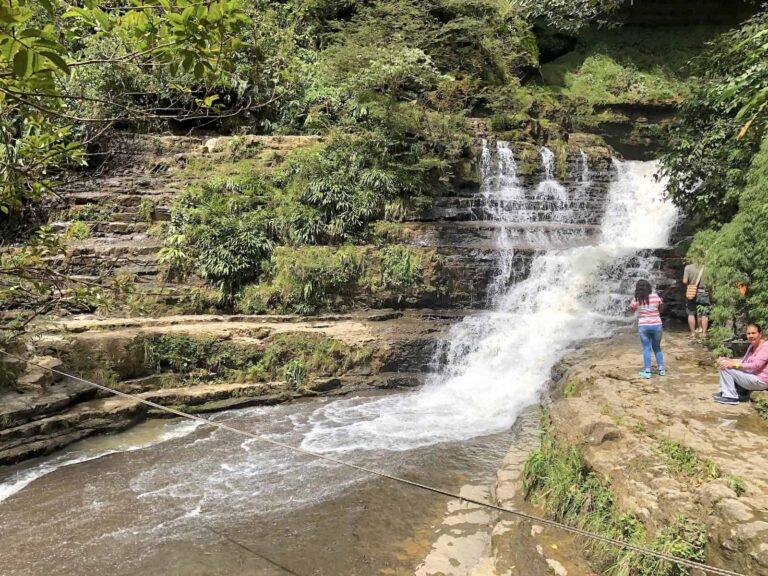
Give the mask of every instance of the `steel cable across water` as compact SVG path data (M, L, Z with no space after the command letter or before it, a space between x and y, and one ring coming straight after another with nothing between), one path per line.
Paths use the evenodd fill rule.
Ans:
M671 563L700 570L708 574L719 576L747 576L744 574L677 557L588 531L552 520L464 496L411 480L348 462L329 456L290 445L212 420L178 410L74 375L27 360L1 349L3 355L56 374L84 383L111 394L138 402L144 405L209 426L224 430L308 456L407 485L436 494L481 506L489 509L548 526L625 550L652 557Z

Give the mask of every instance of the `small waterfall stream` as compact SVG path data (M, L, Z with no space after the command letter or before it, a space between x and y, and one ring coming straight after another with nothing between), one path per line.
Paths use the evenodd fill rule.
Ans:
M363 396L237 410L217 415L235 426L313 451L340 454L348 461L420 478L428 483L463 476L472 465L488 474L511 441L506 434L522 410L536 403L554 365L569 348L584 338L603 336L627 320L621 313L636 278L652 276L654 260L639 251L664 246L677 214L663 199L663 184L654 180L655 164L613 160L614 179L607 192L594 189L586 154L581 153L571 183L567 186L555 179L554 153L542 147L542 180L534 185L522 185L512 147L507 142L485 143L480 158L485 217L498 228L498 271L490 287L490 310L467 317L453 327L439 354L439 366L419 391L377 397ZM342 552L327 551L327 543L306 528L319 522L329 530L340 521L332 515L353 516L359 493L379 515L388 513L391 504L376 504L385 492L402 496L393 486L376 484L370 478L276 448L183 423L162 425L156 446L141 438L129 446L108 446L89 441L33 465L0 483L0 520L15 540L0 555L2 565L20 564L8 574L42 574L56 566L64 573L125 574L154 562L171 562L175 555L213 554L232 574L249 573L223 547L217 548L201 537L196 521L237 531L241 540L282 542L273 524L300 534L307 541L284 547L287 555L308 545L320 562L333 563L363 544L350 542ZM512 260L517 253L531 254L530 271L524 279L513 276ZM394 513L403 518L425 504L416 494ZM605 205L601 219L589 211L598 203ZM117 557L124 572L111 570ZM388 534L386 524L372 538ZM337 564L338 574L350 573Z

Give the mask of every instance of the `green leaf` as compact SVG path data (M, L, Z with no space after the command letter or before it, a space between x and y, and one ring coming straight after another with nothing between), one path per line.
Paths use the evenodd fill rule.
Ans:
M100 27L105 31L109 31L112 27L112 23L109 15L104 12L104 11L97 7L92 11Z
M63 72L68 74L70 71L69 65L66 62L60 55L53 52L48 51L39 52L41 56L47 59Z
M61 16L64 18L81 18L85 20L90 23L94 22L93 21L93 17L90 11L84 9L79 7L73 6L66 12Z
M24 22L29 19L32 15L31 11L27 9L19 7L12 7L5 5L0 7L0 21L8 24Z
M27 28L19 33L17 36L18 38L22 39L34 37L38 37L42 35L42 30L35 28Z
M16 77L23 78L29 76L32 72L31 68L32 66L32 59L30 53L26 48L23 48L15 54L13 61L13 72Z

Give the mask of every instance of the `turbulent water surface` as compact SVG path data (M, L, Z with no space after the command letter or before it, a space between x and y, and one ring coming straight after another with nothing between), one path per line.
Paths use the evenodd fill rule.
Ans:
M182 422L148 422L126 433L84 441L56 455L0 471L0 516L4 545L0 549L1 574L334 574L409 573L430 545L430 528L446 503L431 495L252 440ZM542 177L536 186L521 186L510 145L500 142L483 148L481 164L485 213L499 224L499 274L491 286L491 308L456 324L439 356L441 363L424 387L415 392L299 402L282 406L246 409L219 414L216 418L251 432L454 491L469 483L487 483L514 435L509 429L523 410L536 403L554 363L578 340L604 335L627 319L622 312L635 279L653 276L654 259L641 250L664 246L676 216L673 208L662 200L663 184L653 180L654 164L614 161L614 179L605 197L593 187L586 154L581 155L578 175L567 187L556 179L552 152L542 148ZM535 251L527 277L514 279L512 261L520 250Z

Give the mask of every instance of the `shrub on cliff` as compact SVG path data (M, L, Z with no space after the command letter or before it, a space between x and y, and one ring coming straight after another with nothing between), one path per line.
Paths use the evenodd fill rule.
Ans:
M741 319L765 323L768 318L768 204L766 200L766 184L768 180L768 138L765 138L746 175L746 185L739 193L738 212L734 219L717 230L703 230L696 235L690 253L706 266L705 276L714 304L711 315L713 340L720 346L723 341L732 339L734 332L734 320ZM746 294L740 293L738 285L740 281L748 285Z
M169 264L171 275L183 276L190 273L194 273L220 288L225 296L231 295L242 284L256 277L259 273L262 261L271 254L273 244L271 230L270 215L263 207L274 193L268 182L257 177L243 181L214 181L188 190L176 198L172 212L172 219L168 229L165 245L160 252L160 261Z
M265 265L261 283L247 286L240 292L236 305L237 310L243 313L288 312L307 314L322 311L347 309L362 302L370 306L393 305L402 302L413 302L425 295L443 293L447 288L442 273L442 258L433 251L389 244L380 248L345 245L340 247L318 246L276 247L269 264Z

